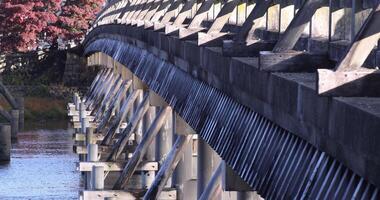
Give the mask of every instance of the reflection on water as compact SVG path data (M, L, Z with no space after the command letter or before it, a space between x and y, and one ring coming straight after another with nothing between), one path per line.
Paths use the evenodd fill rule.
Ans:
M0 199L77 199L80 186L80 173L76 172L75 162L78 161L78 157L72 153L72 134L66 130L67 122L53 123L49 122L49 124L26 124L27 131L18 134L18 142L13 144L12 148L11 163L0 163Z

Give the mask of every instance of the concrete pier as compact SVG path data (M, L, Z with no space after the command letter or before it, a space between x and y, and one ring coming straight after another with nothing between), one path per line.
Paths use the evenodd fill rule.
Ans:
M0 161L10 161L11 145L11 126L8 124L0 124Z

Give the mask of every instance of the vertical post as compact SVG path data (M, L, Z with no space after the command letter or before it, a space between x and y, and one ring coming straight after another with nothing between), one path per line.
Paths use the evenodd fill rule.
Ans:
M17 135L19 131L19 110L13 109L15 110L11 110L11 114L12 118L11 123L11 136L12 140L17 140Z
M188 145L184 146L183 154L173 174L173 185L177 190L177 197L180 199L184 199L185 197L189 199L197 199L197 179L196 181L197 161L196 156L192 155L197 153L197 149L192 150L198 145L195 144L197 141L193 138Z
M76 96L75 100L74 104L75 103L76 110L78 110L79 112L80 108L80 101L81 101L79 96L76 92L75 94L75 98Z
M85 105L84 101L80 101L79 106L79 115L80 119L84 118L86 115L85 111L86 111Z
M92 189L95 190L103 190L104 188L104 166L93 166L92 168L91 177L91 181Z
M89 119L86 117L82 118L81 119L81 133L85 134L86 132L86 128L89 127Z
M73 102L75 106L77 102L77 93L74 93L73 98Z
M317 10L311 20L310 27L310 36L308 44L308 51L318 53L328 53L328 40L329 36L330 16L330 8L327 3Z
M24 128L24 120L25 112L24 97L19 97L17 98L16 99L16 100L18 104L19 108L18 106L19 112L19 130L23 130Z
M11 141L11 126L8 124L0 124L0 161L9 161L10 159Z
M213 158L213 151L211 148L203 139L199 138L198 141L198 161L197 166L197 194L198 198L200 198L206 187L209 180L212 175L213 171L212 168L213 168L212 164Z
M86 144L85 142L86 145L90 144L94 144L93 138L93 134L94 130L92 127L87 127L86 130L86 138L85 136L86 140Z
M156 160L162 165L165 160L167 156L167 155L170 151L173 143L173 118L172 111L167 117L166 121L160 130L158 134L156 140ZM168 181L167 179L166 186L169 187L172 185L171 176Z
M87 161L90 162L94 162L98 161L98 145L96 144L88 144L87 147ZM90 189L91 187L92 173L93 171L94 173L94 169L92 169L92 172L87 172L86 173L85 189Z
M278 39L278 37L280 30L280 22L279 24L280 18L280 4L276 3L275 4L269 7L267 13L267 31L268 31L272 34L268 34L269 38L264 38L267 39Z
M140 142L143 136L143 123L141 119L137 124L136 130L135 134L136 140L138 143ZM137 97L134 103L133 108L133 112L131 112L131 118L136 110L141 103L143 99L143 92L140 92Z
M87 161L94 162L98 161L98 145L96 144L88 144L87 147Z
M147 132L155 117L156 113L156 109L154 106L150 106L148 109L148 110L144 116L143 121L143 132L145 133ZM148 149L146 154L145 155L145 159L148 161L155 161L155 153L156 143L155 139L154 139Z

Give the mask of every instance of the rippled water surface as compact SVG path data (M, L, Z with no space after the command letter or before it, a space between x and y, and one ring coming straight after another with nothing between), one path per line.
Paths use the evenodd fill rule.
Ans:
M66 122L45 124L34 124L25 129L29 129L19 134L17 143L13 144L12 148L11 163L0 163L0 199L77 199L80 186L80 175L76 170L75 162L78 162L78 157L72 153L72 133L66 129Z

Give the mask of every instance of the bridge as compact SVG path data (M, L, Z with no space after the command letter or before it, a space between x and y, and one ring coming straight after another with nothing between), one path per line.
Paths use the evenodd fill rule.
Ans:
M119 198L124 199L215 199L221 197L228 199L379 199L380 173L379 129L379 55L377 47L380 36L380 3L375 0L350 1L316 0L215 1L143 0L117 0L108 2L87 34L83 44L89 67L100 70L87 94L83 96L76 94L72 103L67 106L76 132L74 149L80 156L79 170L86 173L86 189L80 193L83 199Z

